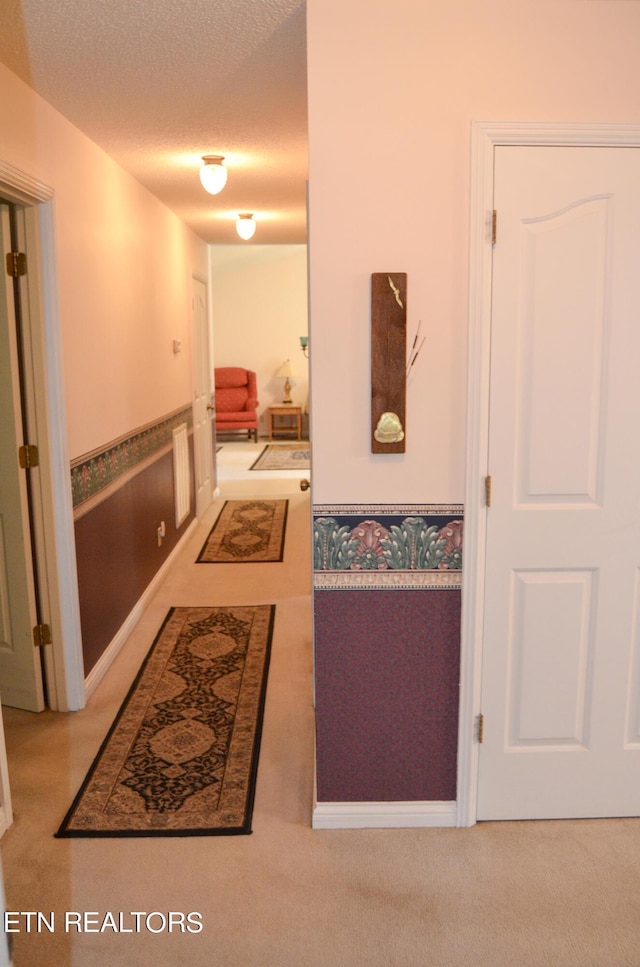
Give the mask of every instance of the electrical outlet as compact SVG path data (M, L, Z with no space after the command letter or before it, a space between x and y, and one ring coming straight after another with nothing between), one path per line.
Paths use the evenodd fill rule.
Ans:
M162 521L157 529L157 539L158 547L160 547L164 538L166 535L166 526L164 521Z

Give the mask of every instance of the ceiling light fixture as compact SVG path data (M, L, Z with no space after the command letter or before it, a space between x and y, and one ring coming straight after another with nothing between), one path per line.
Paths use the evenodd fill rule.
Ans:
M223 163L225 157L217 155L207 155L202 158L204 163L200 169L200 178L202 185L208 193L215 195L220 192L225 186L227 179L227 170Z
M236 222L236 230L239 236L244 240L248 240L252 238L255 233L256 225L253 214L248 213L238 214Z

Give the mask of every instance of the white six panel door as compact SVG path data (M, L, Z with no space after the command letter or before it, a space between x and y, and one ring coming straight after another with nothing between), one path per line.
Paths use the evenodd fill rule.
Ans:
M480 747L478 819L508 819L640 815L640 449L636 443L640 430L640 148L500 147L495 148L495 205L499 232L494 246L489 457L493 499L488 514L482 700L485 739Z

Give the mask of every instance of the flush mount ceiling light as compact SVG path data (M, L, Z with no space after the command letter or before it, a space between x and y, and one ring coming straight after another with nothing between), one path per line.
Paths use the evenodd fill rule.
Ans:
M227 180L227 170L223 163L225 157L217 155L208 155L203 157L203 164L200 170L200 180L205 190L211 194L218 194L224 187Z
M255 233L256 225L253 214L248 213L244 213L239 215L236 221L236 230L239 236L244 240L248 240L252 238Z

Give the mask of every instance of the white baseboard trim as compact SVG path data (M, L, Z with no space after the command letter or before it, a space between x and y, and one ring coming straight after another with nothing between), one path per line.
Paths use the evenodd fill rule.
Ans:
M145 590L140 598L85 680L85 693L87 702L110 667L142 615L146 606L166 575L184 544L198 524L198 520L194 519L191 523L178 543Z
M0 806L0 837L2 837L12 823L12 817L8 816L7 812L4 806Z
M316 802L313 810L312 829L392 828L435 827L454 827L457 823L456 802L438 801L411 801L404 802Z

